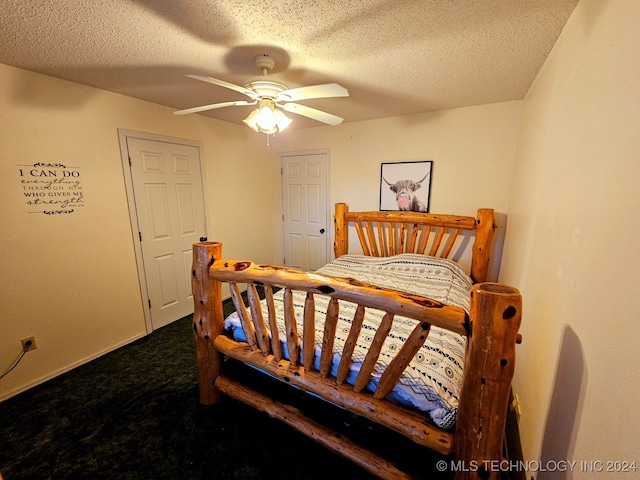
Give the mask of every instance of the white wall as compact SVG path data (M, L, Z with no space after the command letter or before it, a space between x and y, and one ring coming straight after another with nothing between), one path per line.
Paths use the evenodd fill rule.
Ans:
M521 436L526 460L638 461L640 413L636 403L640 393L640 349L638 345L640 298L640 256L637 251L640 232L640 30L640 2L633 0L581 0L525 99L521 134L509 210L509 225L502 264L501 281L518 286L524 296L523 343L519 348L514 387L522 402ZM581 471L579 462L573 474L540 473L538 478L600 478L607 473ZM610 478L630 478L638 474L613 474Z
M347 202L352 210L377 210L379 206L380 163L392 162L434 160L431 199L431 211L474 215L478 207L491 207L502 213L507 210L521 111L521 102L515 101L496 104L446 110L437 112L342 124L336 127L322 127L295 131L289 136L286 131L273 141L272 149L277 152L297 151L330 148L331 166L331 202Z
M495 257L499 258L500 237L504 232L521 114L521 101L515 101L368 121L348 123L333 127L321 127L282 133L271 143L274 156L281 152L300 151L330 148L330 203L346 202L352 211L379 209L381 163L428 160L433 160L431 199L431 212L474 215L479 207L494 208L497 213L499 229Z
M16 369L0 381L0 400L130 341L146 333L140 295L117 130L126 129L199 141L202 145L209 212L209 239L223 241L225 254L270 262L278 246L269 242L275 227L271 220L251 213L255 206L271 202L274 191L269 152L263 139L242 127L196 115L175 118L168 108L0 64L0 175L2 232L0 236L0 371L4 371L17 357L21 350L20 339L35 335L38 349L28 353ZM85 204L68 215L31 214L19 172L20 165L32 165L38 162L79 167ZM268 233L260 242L254 241L248 233L255 228Z

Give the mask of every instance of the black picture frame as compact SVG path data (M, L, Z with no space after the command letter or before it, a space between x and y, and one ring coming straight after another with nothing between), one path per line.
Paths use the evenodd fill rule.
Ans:
M433 173L433 161L412 161L409 162L382 163L380 178L380 211L400 211L404 210L429 213L431 185Z

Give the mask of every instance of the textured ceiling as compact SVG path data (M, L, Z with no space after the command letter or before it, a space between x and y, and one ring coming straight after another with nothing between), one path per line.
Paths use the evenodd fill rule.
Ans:
M185 77L185 74L202 74L240 85L261 75L252 61L255 55L269 53L278 62L268 78L285 84L288 88L335 82L349 89L350 98L306 100L300 103L344 117L347 122L522 99L550 51L578 0L155 0L0 0L0 63L7 64L180 109L219 102L248 99L240 93ZM239 124L252 107L231 107L202 114ZM323 124L292 114L296 127L319 126Z

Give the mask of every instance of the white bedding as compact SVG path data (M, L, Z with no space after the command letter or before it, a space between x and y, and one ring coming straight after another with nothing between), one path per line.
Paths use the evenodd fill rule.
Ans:
M416 254L402 254L390 257L371 257L359 255L345 255L319 269L318 273L340 277L350 277L378 286L396 289L428 297L447 304L460 306L468 312L469 296L472 281L460 266L453 261ZM427 340L403 374L396 386L387 398L429 413L435 424L443 428L452 428L455 424L466 342L465 337L433 326ZM367 389L374 391L383 368L392 358L416 325L416 321L396 316ZM347 382L353 383L384 312L368 308L353 358L353 363ZM339 317L334 348L332 375L336 374L342 348L349 332L356 305L345 301L340 301ZM328 297L319 294L315 296L316 320L316 352L315 361L318 368ZM233 313L225 320L225 329L232 329L235 339L243 342L244 336L237 313ZM303 331L304 292L294 292L294 304L299 333ZM283 319L282 290L274 294L278 318ZM279 323L280 338L286 338L284 320Z

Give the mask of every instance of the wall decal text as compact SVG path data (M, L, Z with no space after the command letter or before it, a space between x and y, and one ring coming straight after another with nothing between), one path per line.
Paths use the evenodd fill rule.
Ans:
M26 203L29 207L28 213L35 213L49 215L66 215L74 213L78 207L84 206L83 188L80 177L79 167L71 167L58 163L42 163L38 162L31 165L18 165L22 190Z

